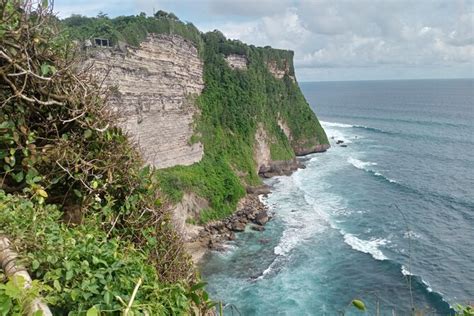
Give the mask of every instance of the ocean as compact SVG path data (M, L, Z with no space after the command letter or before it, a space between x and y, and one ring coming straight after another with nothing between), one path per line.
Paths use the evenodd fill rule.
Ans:
M369 315L374 315L379 311L381 315L409 315L413 307L427 315L451 315L456 304L474 302L474 79L456 80L417 80L302 83L301 88L325 129L332 146L326 153L308 155L305 159L306 169L301 169L290 176L276 177L265 181L272 186L272 193L263 199L274 215L264 232L247 231L237 234L237 239L226 245L228 251L211 253L202 264L202 275L208 283L207 289L213 298L225 302L225 315L361 315L350 303L354 298L365 302Z

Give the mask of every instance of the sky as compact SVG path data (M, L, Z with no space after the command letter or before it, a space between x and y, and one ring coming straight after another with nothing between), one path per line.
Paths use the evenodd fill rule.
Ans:
M276 48L289 49L295 51L295 64L297 79L303 81L383 80L394 79L455 78L474 78L474 0L244 0L88 0L55 0L54 10L62 18L75 14L95 16L102 11L112 17L123 15L134 15L143 12L151 15L158 10L173 12L182 20L191 22L204 32L219 29L228 37L259 46L269 45Z

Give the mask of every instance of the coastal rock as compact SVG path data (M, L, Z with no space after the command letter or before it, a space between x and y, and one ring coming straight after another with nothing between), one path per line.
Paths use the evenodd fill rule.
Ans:
M246 224L240 221L237 221L232 224L232 230L236 232L240 232L245 230Z
M256 215L255 222L260 225L265 225L268 221L269 219L268 214L266 210L263 210Z
M342 144L345 142L342 140L337 140L336 144Z
M252 225L250 228L255 231L260 231L260 232L265 230L265 228L263 226L259 225Z
M304 156L309 154L316 153L324 152L331 147L330 146L329 144L316 144L318 145L310 146L310 147L298 145L294 146L294 150L296 155L299 156Z
M233 233L232 231L228 233L227 238L227 239L231 241L234 240L235 240L236 236L234 232Z
M263 194L269 194L271 191L269 186L264 184L265 185L255 186L248 186L246 189L247 193L250 194L262 195Z

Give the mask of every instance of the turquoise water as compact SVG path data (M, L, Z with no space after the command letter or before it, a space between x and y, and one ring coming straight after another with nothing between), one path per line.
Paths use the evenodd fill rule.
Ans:
M306 161L307 167L288 177L278 177L268 180L274 191L264 200L275 214L263 233L248 231L238 234L236 241L228 244L228 250L222 253L213 253L205 259L202 270L212 296L227 303L226 314L232 315L232 305L243 315L334 315L342 311L350 315L359 313L348 306L353 298L365 301L370 314L374 314L378 304L382 315L396 313L401 316L409 313L411 305L435 315L452 314L450 304L474 302L474 80L421 80L415 81L332 82L302 84L303 93L320 118L333 146L327 153L310 155ZM344 148L334 143L342 139L348 146Z

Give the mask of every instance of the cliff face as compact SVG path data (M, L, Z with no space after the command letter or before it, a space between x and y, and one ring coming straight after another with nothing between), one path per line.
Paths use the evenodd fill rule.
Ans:
M159 169L160 190L176 207L173 212L173 220L185 239L191 239L196 233L190 223L204 223L231 215L249 187L258 186L261 182L260 176L268 177L280 174L288 174L300 167L296 156L326 150L329 145L324 131L300 90L295 76L292 51L247 45L239 41L228 40L218 31L201 33L191 25L174 20L147 18L150 28L148 36L135 48L121 45L117 48L87 48L88 64L92 63L96 73L103 77L104 84L112 88L109 102L120 118L120 124L140 147L145 161Z
M104 77L104 84L113 87L113 94L110 98L110 103L119 114L121 121L121 125L139 145L145 160L158 168L163 168L179 165L189 165L201 160L203 153L203 147L200 142L190 143L195 119L199 113L194 101L204 88L203 73L203 63L199 57L196 47L189 41L179 36L169 35L149 35L147 40L141 43L139 48L128 48L121 52L114 50L98 50L92 53L93 58L89 60L98 75Z
M205 86L204 77L204 63L194 43L177 35L161 34L151 35L136 48L123 47L119 50L99 49L89 53L88 63L92 63L97 74L102 77L104 84L112 88L113 92L109 99L112 106L119 114L121 125L139 146L146 161L158 168L166 168L178 165L190 165L200 161L204 154L203 144L192 138L200 112L195 103ZM300 111L296 106L308 107L299 99L282 101L283 95L266 91L261 91L268 95L269 103L273 99L272 117L266 118L276 121L270 124L259 124L254 136L253 155L257 173L286 173L298 167L294 157L276 157L272 153L273 144L278 142L282 145L282 139L278 140L278 131L268 129L273 125L280 129L286 139L283 143L288 143L295 155L305 155L309 153L324 151L330 146L312 133L300 133ZM266 58L260 63L264 70L276 79L276 83L284 88L278 88L283 92L297 96L301 95L295 79L293 65L293 52L270 49L255 49ZM250 53L230 53L225 56L225 62L232 71L248 72ZM311 116L307 124L320 124L309 109ZM291 83L284 83L287 77Z

